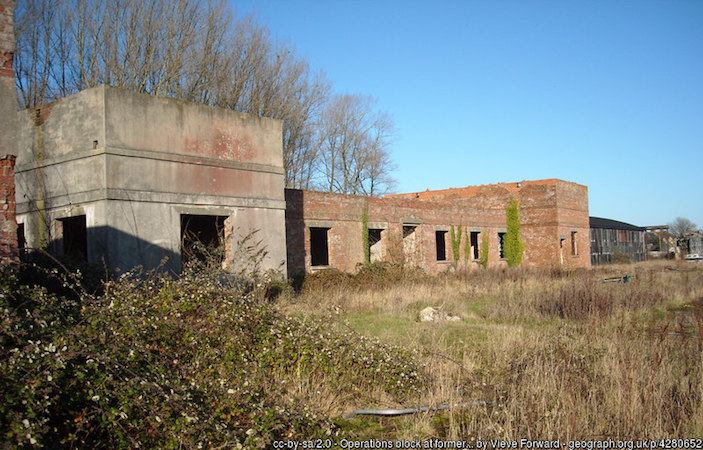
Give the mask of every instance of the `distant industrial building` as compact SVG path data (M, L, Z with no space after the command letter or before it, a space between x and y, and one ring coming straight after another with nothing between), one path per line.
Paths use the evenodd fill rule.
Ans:
M645 228L614 220L596 217L590 217L591 257L591 264L595 265L622 262L638 262L646 260L647 255L645 245Z

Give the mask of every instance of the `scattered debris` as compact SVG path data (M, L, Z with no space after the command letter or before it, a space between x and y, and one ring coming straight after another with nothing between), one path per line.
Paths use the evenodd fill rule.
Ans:
M428 322L451 321L462 321L461 317L456 315L450 314L429 306L421 310L419 314L419 318L420 322Z
M601 281L605 282L618 283L626 284L630 282L630 278L632 278L628 275L626 275L622 277L614 277L606 278Z
M357 410L343 417L346 419L350 419L360 415L392 416L397 416L418 413L422 412L443 410L453 408L475 406L484 406L491 405L493 401L476 401L472 402L468 402L451 405L441 405L433 407L425 406L416 408L396 409L363 409Z

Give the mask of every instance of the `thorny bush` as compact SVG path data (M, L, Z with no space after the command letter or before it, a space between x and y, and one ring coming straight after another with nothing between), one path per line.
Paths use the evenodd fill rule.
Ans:
M283 317L265 301L267 285L223 285L221 277L208 272L191 271L176 279L159 273L141 274L130 273L105 284L103 295L59 296L40 286L23 286L11 272L0 273L0 393L0 432L7 448L23 445L73 447L149 447L170 448L191 447L266 448L273 439L333 436L338 431L332 421L315 412L314 405L291 401L283 380L315 373L326 374L351 397L378 385L391 396L399 399L420 385L420 370L410 354L365 338L360 339L326 323ZM72 278L64 276L64 283L71 286Z

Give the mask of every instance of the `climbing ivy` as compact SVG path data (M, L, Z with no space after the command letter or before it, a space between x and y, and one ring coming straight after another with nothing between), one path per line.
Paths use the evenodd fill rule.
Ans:
M468 263L471 251L470 233L468 227L467 227L465 231L464 252L464 264L468 266Z
M364 205L362 211L362 240L364 252L364 260L366 264L370 264L370 257L369 234L369 222L368 209L369 207L368 200L365 200Z
M504 255L509 267L514 267L519 265L522 260L524 248L524 244L520 238L520 231L518 203L512 196L506 210L507 231L504 238Z
M478 262L478 264L485 268L489 267L488 266L489 241L487 232L481 232L482 240L480 252Z
M458 263L461 247L462 227L460 224L458 227L458 232L456 231L454 226L452 224L450 227L450 236L452 244L453 256L455 267Z

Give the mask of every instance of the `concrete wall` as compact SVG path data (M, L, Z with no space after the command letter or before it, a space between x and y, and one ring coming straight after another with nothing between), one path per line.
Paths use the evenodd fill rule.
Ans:
M59 238L57 219L85 214L88 238L87 258L95 262L105 260L109 265L125 270L137 265L154 268L166 257L166 268L177 272L180 268L181 214L226 216L236 236L256 232L268 251L262 267L285 271L284 213L281 126L279 121L174 100L150 97L100 85L41 108L20 113L18 172L17 184L22 200L18 208L27 233L29 247L49 246Z
M17 108L14 72L12 64L15 49L14 28L14 0L0 0L0 157L10 154L14 155L15 125L15 112Z
M17 224L15 219L16 197L14 180L16 151L15 147L16 135L16 92L13 67L12 66L15 47L14 34L14 0L0 0L0 264L16 264L18 260Z

